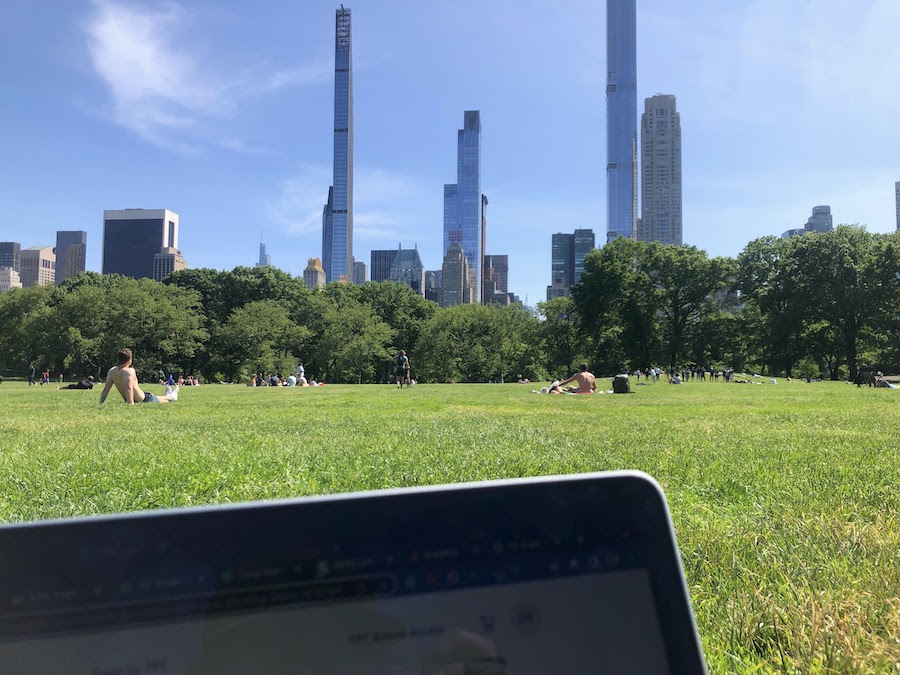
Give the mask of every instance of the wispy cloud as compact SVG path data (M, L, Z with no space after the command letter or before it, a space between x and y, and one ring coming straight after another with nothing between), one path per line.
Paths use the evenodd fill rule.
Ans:
M149 142L183 153L199 152L205 145L214 144L238 152L252 154L271 154L269 150L227 136L224 140L211 140L210 121L231 117L244 99L294 86L318 82L327 77L328 69L323 66L312 66L261 73L255 68L236 75L217 72L187 48L188 16L183 7L174 1L151 6L107 0L94 0L92 13L84 25L89 56L96 71L108 88L112 98L114 121Z
M400 242L409 245L420 239L440 240L442 224L442 192L426 179L384 169L371 167L356 167L354 175L354 237L369 241ZM270 220L288 233L298 235L312 235L321 232L322 214L332 176L331 168L319 165L306 165L295 175L282 181L273 200L265 209Z

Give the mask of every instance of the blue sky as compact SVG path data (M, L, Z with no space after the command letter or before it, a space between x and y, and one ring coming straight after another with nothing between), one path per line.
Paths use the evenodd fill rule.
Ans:
M228 268L256 263L260 239L267 243L274 265L300 275L309 256L321 256L321 214L330 181L334 11L339 3L304 0L237 1L4 0L0 5L3 129L0 145L0 195L4 205L0 237L26 246L53 245L58 228L88 231L88 269L100 270L103 209L167 208L181 215L180 246L190 267ZM533 304L543 298L550 277L550 235L590 226L601 242L605 231L605 3L595 0L555 3L533 0L368 0L344 3L353 10L355 168L355 256L368 263L370 250L417 244L427 268L440 266L443 184L456 181L456 135L467 109L480 109L483 123L483 188L489 199L487 253L510 255L510 289ZM885 0L638 0L638 108L653 93L675 94L683 126L684 240L717 255L735 255L753 238L803 226L814 205L830 204L836 223L860 223L879 233L895 228L894 182L900 179L900 40L900 1Z

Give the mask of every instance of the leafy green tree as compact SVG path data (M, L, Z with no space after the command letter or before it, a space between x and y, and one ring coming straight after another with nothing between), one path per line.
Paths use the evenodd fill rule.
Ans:
M316 328L316 335L311 347L313 363L317 366L320 379L327 381L360 383L374 381L376 370L380 364L392 358L390 347L395 335L389 325L376 316L370 307L358 302L349 302L341 307L331 303L325 306Z
M587 360L590 349L587 337L582 334L574 300L570 297L561 297L538 303L537 310L541 320L538 330L545 357L544 365L547 372L556 374L573 372L579 363Z
M292 372L296 364L294 353L309 335L308 329L297 325L291 318L288 309L283 302L268 300L250 302L234 310L222 329L220 344L224 347L223 361L226 365L227 377L232 381L242 380L256 372Z

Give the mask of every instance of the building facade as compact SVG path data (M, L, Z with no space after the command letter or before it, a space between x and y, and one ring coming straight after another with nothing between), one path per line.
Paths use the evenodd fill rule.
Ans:
M87 233L83 231L58 231L56 239L56 285L60 284L66 280L72 278L85 271L86 267L86 245Z
M458 242L453 242L444 258L441 274L441 284L440 303L441 307L448 307L463 304L470 304L474 302L474 288L472 288L472 271L462 248Z
M352 283L353 273L353 108L352 75L351 10L342 6L336 10L335 47L334 139L333 181L323 215L323 243L322 262L326 275L327 282L344 280Z
M138 209L104 210L104 223L102 269L102 274L119 274L133 278L154 278L154 263L156 256L163 249L178 249L179 215L166 209Z
M154 257L154 262L153 279L157 281L161 281L170 274L176 271L182 270L187 268L186 263L180 251L176 248L168 247L160 250Z
M14 288L22 288L23 286L18 272L10 266L0 266L0 292L8 291Z
M486 273L486 278L490 278L493 282L497 292L505 294L509 292L508 287L509 255L486 255L484 258L484 266Z
M401 248L397 252L391 266L390 280L410 287L413 291L420 295L425 296L425 269L418 252L417 248L405 250Z
M675 96L658 94L645 100L645 109L641 119L641 217L639 221L637 240L680 246L683 242L682 197L682 160L680 115L677 111Z
M0 268L8 267L20 273L21 257L21 245L17 242L0 242Z
M568 297L571 287L579 282L584 272L584 260L586 256L595 246L595 235L592 229L576 229L573 234L559 233L552 235L551 259L551 283L547 288L547 300L557 297Z
M374 282L381 282L390 280L391 267L399 249L392 249L390 250L372 250L370 254L370 280Z
M353 266L353 278L352 283L355 285L362 285L366 283L368 279L368 266L363 261L354 261Z
M22 286L26 288L36 285L51 285L55 283L55 267L56 259L53 246L35 246L21 250L21 264L20 275Z
M320 258L309 258L307 266L303 274L304 282L307 289L312 290L322 287L326 285L326 275L321 262Z
M825 205L814 206L812 210L812 214L809 218L804 228L806 232L826 232L833 229L833 219L830 206Z
M445 258L453 244L459 244L475 278L474 299L481 298L480 283L484 252L484 201L481 188L482 132L480 111L464 111L464 127L457 132L457 183L444 185L444 217L443 250Z
M606 95L607 115L607 242L622 236L632 238L636 237L637 201L637 111L636 0L607 0L607 70L608 74Z

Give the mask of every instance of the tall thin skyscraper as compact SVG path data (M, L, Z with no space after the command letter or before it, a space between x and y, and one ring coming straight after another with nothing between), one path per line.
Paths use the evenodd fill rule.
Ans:
M674 95L657 94L645 100L645 110L641 118L641 216L638 229L638 240L680 246L683 242L682 195L682 160L680 114L676 110L676 100Z
M56 254L56 272L55 277L57 285L85 271L86 267L86 245L87 233L83 231L57 231L55 256Z
M569 297L571 287L579 282L584 272L584 258L595 246L595 235L592 229L576 229L573 234L563 233L552 234L551 265L551 284L547 288L547 300L559 297Z
M896 215L896 227L897 231L900 231L900 181L895 182L895 193Z
M637 202L637 133L636 0L607 0L607 211L607 241L623 236L632 238L636 236Z
M259 252L259 259L256 266L258 267L271 266L271 257L268 253L266 244L261 242Z
M444 226L443 249L445 258L452 244L459 244L475 278L473 293L476 303L481 297L481 269L484 253L484 222L483 218L484 202L481 189L481 124L479 111L464 111L464 128L458 131L458 150L457 183L444 185Z
M342 280L352 284L353 274L353 145L351 15L350 9L342 6L336 12L334 123L333 181L323 213L323 250L322 261L328 282Z

